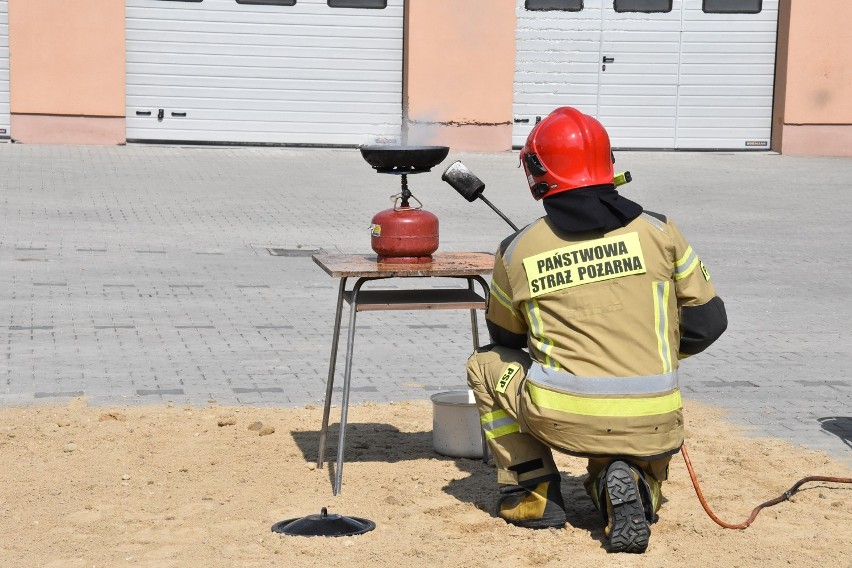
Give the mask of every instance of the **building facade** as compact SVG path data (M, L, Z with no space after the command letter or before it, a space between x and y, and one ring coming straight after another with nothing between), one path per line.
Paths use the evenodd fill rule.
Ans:
M785 154L852 156L852 51L842 27L852 16L849 0L439 0L23 0L0 0L0 137L23 143L114 144L133 142L347 146L382 143L441 144L462 151L501 151L520 146L537 119L561 104L575 106L603 121L617 148L684 150L774 150Z

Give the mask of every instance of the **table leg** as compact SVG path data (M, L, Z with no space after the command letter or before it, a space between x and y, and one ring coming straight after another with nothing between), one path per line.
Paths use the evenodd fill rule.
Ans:
M344 456L345 437L348 414L348 410L354 342L354 337L357 309L358 293L363 283L369 279L359 278L352 290L346 355L344 377L343 391L337 453L337 458L333 488L333 495L338 495L341 491Z
M323 417L319 440L319 446L317 462L317 467L321 469L324 464L324 457L327 441L328 427L333 388L335 370L338 351L339 337L342 314L342 306L347 278L343 277L340 282L336 310L332 341L332 345L326 389L324 406Z
M477 321L476 310L471 310L472 331L474 336L474 350L479 349L479 337ZM472 281L477 280L483 288L484 296L487 304L489 292L488 287L484 280L481 276L477 276L468 278L469 289L473 290L474 286ZM484 430L481 430L482 461L487 464L489 460L489 448Z
M471 309L470 312L473 341L474 351L478 350L480 346L477 313L477 309ZM468 278L468 286L469 290L473 291L474 289L473 279Z

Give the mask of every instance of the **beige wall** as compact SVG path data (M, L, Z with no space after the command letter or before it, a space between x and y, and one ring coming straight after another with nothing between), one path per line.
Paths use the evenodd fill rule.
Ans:
M848 0L782 0L780 17L774 117L773 148L785 154L852 156L852 43L848 24L852 19L852 2Z
M405 52L404 136L408 145L435 144L450 146L453 150L499 151L511 149L513 82L515 54L515 2L504 0L408 0L406 13Z
M11 139L22 142L124 143L125 85L125 39L124 2L119 0L9 0Z

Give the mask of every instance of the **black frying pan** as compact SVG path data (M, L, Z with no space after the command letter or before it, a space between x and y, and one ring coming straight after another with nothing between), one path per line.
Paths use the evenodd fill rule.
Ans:
M410 146L388 145L367 145L359 148L364 159L374 168L379 171L420 172L428 171L434 166L443 161L449 153L449 147L443 146Z

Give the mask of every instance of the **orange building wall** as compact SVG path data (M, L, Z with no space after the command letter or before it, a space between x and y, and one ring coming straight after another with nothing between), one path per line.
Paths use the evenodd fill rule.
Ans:
M11 135L14 141L36 143L123 143L125 139L125 23L124 2L119 0L9 0L10 87Z
M852 156L852 44L848 28L852 15L852 3L848 0L782 0L780 21L776 80L773 148L785 154L796 155L819 155Z
M454 150L499 151L511 149L513 84L515 53L515 3L505 0L409 0L407 4L405 46L404 138L409 145L428 144L448 145Z

